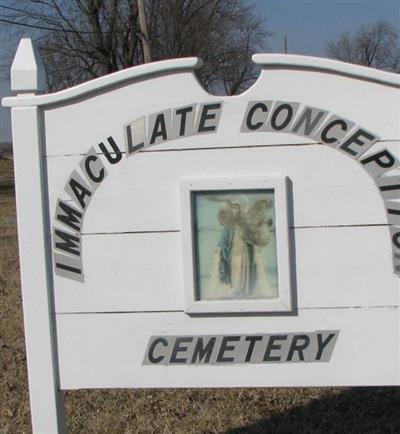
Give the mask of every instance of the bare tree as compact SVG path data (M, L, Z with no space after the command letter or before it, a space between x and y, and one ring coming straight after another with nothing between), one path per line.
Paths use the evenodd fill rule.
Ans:
M372 24L362 26L353 33L345 33L329 43L326 50L328 55L333 58L343 61L396 72L400 72L400 59L399 32L390 24L384 21L379 21Z
M51 89L60 89L131 66L144 63L143 40L148 38L153 60L190 56L198 56L204 60L204 66L198 74L207 89L231 94L240 93L258 75L250 57L252 53L261 49L270 33L265 30L262 20L254 14L252 6L243 0L148 0L144 2L149 36L142 38L137 0L25 0L12 3L12 7L0 8L0 17L20 24L34 27L39 34L37 41L46 65Z
M251 54L263 49L263 45L271 34L264 27L263 21L253 13L254 7L247 2L239 0L148 0L148 13L153 57L160 59L166 58L188 56L198 56L204 60L204 67L199 71L199 75L206 88L232 95L241 92L257 77L257 71L251 59Z
M14 6L7 9L8 13L7 18L11 19L20 24L29 25L36 30L36 40L44 59L47 70L50 89L55 90L74 85L86 80L98 77L141 62L139 45L137 11L136 2L129 0L24 0L24 2L14 2Z

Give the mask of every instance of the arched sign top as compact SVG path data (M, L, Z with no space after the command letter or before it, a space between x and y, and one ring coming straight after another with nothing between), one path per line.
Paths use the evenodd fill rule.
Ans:
M330 59L299 55L281 54L254 54L252 58L254 62L268 69L290 69L318 71L342 75L359 79L377 82L388 86L392 86L400 88L400 75L368 67L348 63Z
M92 80L64 90L49 94L12 97L7 97L2 100L3 105L7 107L37 106L46 107L61 104L99 92L104 92L114 87L138 80L146 79L164 75L187 71L200 68L203 63L201 59L193 57L159 61L132 67L107 75Z
M200 58L188 57L158 61L129 68L110 74L52 94L19 96L15 97L7 97L2 100L3 105L7 107L37 106L46 107L61 104L99 92L104 92L112 88L132 81L152 78L166 74L170 74L198 69L202 67L203 62ZM252 58L255 63L261 65L267 69L288 69L318 71L336 74L379 83L385 85L400 88L400 75L334 60L307 56L283 54L254 54ZM25 45L20 46L26 51Z

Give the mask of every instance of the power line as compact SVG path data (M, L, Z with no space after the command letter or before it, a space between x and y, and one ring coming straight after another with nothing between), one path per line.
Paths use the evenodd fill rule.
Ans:
M4 23L17 25L26 27L52 31L63 31L60 29L53 28L37 25L36 25L14 21L11 20L6 18L0 18L0 22L4 22ZM36 15L33 13L25 10L12 7L3 5L0 5L0 8L13 11L13 12L17 12L25 14Z
M22 23L5 19L4 18L0 18L0 22L26 27L44 30L54 31L63 32L69 32L78 33L72 30L64 30L52 28L41 26L26 23ZM83 32L78 32L81 33Z
M60 29L48 27L37 25L25 23L9 20L4 18L0 18L0 22L31 28L33 28L37 29L58 32L63 33L84 34L97 34L102 33L100 34L117 33L124 33L118 30L108 31L95 32L89 31L83 31L68 29Z
M24 23L12 20L5 18L0 18L0 22L31 28L42 30L65 33L91 34L95 34L102 33L100 34L115 33L124 33L119 31L113 30L115 31L103 31L99 32L87 31L81 31L70 29L62 29L38 25L34 24ZM8 6L0 5L0 9L1 8L27 14L32 14L31 12L20 9L15 8Z
M34 13L21 9L16 8L8 6L2 5L0 5L0 9L1 8L14 11L17 12L32 14L34 14Z

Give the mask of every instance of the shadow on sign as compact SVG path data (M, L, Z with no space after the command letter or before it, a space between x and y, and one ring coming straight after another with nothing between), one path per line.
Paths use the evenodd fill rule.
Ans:
M325 434L342 433L352 434L367 433L400 433L400 420L398 411L400 404L400 391L393 387L360 388L344 389L336 395L331 394L314 400L307 404L295 407L276 415L272 415L253 424L227 431L223 434L312 434L321 433Z

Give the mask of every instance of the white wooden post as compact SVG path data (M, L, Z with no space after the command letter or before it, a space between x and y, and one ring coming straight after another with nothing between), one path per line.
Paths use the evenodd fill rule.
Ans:
M41 111L37 106L12 108L12 123L18 221L19 250L21 270L21 279L30 397L32 425L33 434L53 434L65 432L63 401L58 385L58 369L52 295L51 258L49 254L50 234L46 215L47 203L45 170L43 166L43 143ZM33 94L45 88L45 69L30 39L22 39L17 50L11 69L11 88L19 95Z

